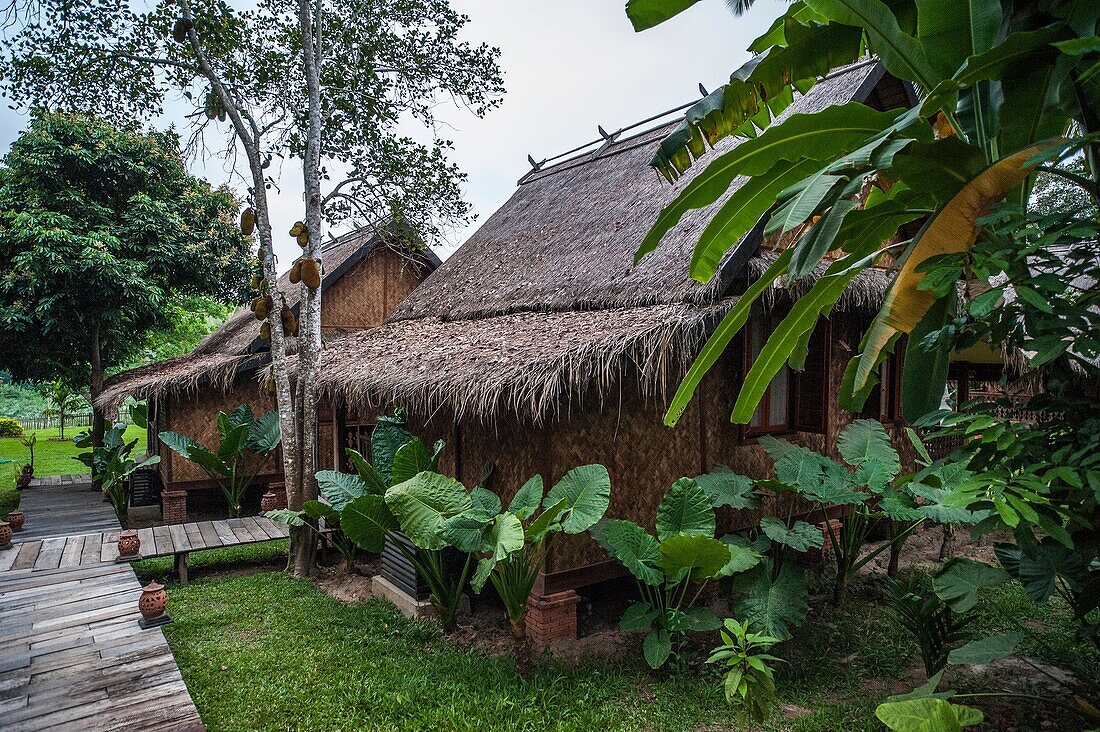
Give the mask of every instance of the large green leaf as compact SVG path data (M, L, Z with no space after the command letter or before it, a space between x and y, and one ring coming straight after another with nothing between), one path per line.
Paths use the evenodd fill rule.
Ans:
M962 705L956 705L942 699L928 697L880 704L876 710L876 717L894 732L960 732L964 727L980 724L985 717L980 710Z
M385 495L386 504L400 523L401 529L417 547L433 550L442 549L446 544L442 531L443 524L447 519L472 509L472 500L462 484L452 478L434 473L422 472L410 479L393 486Z
M495 521L496 515L484 513L476 508L444 520L441 530L446 543L462 552L471 553L483 551L486 543L485 533L490 524Z
M720 198L738 176L753 176L765 174L778 161L829 160L857 147L868 137L888 127L897 116L897 112L879 112L856 101L847 104L830 107L813 114L797 114L766 130L756 138L743 141L738 146L716 158L700 173L690 181L672 202L662 210L657 220L642 242L635 256L635 261L654 250L665 235L688 211L708 206Z
M419 438L415 437L400 447L394 455L391 472L391 480L394 485L407 481L419 473L426 471L434 471L434 462L432 453Z
M628 607L621 617L619 626L621 631L628 632L649 629L660 614L660 610L647 602L638 602Z
M599 545L613 558L620 563L635 577L642 583L655 586L663 583L664 577L658 566L660 555L660 546L656 539L639 526L629 521L618 519L603 519L591 532Z
M325 498L335 511L340 512L351 501L363 495L368 491L359 476L342 473L335 471L324 470L316 473L316 478L321 495Z
M824 201L831 203L836 200L844 186L848 183L848 178L838 175L830 174L826 166L780 192L776 199L783 202L771 215L764 232L766 236L790 231L807 221Z
M218 458L223 461L232 461L243 453L249 434L249 424L233 426L229 424L226 416L223 412L219 417L219 431L221 439L216 452Z
M1000 0L961 0L945 3L934 0L917 0L917 38L930 65L938 76L944 78L952 76L968 57L988 51L994 44L1001 29L1002 13Z
M278 413L272 410L263 414L250 424L249 428L247 444L250 449L260 455L266 455L274 451L281 441L281 431Z
M792 563L783 563L773 578L774 566L771 559L764 559L761 563L747 572L733 577L733 591L746 595L735 603L734 610L736 617L748 622L750 626L766 635L785 640L791 637L790 627L803 624L808 610L808 590L804 572Z
M977 604L979 588L1003 585L1010 577L1003 569L964 558L951 559L933 579L933 588L937 596L957 612L966 612Z
M508 511L522 520L526 520L534 515L542 501L544 490L542 475L535 475L526 482L517 492L508 506Z
M474 512L479 512L485 515L494 516L500 513L503 509L501 499L496 494L480 485L472 490L470 496Z
M759 506L760 500L755 491L755 482L746 476L735 473L727 467L718 464L712 472L694 477L695 482L707 493L714 508L728 506L737 509L751 509Z
M681 478L674 483L664 496L658 508L655 524L657 535L660 540L679 534L713 537L715 529L715 515L709 495L691 478Z
M191 448L200 444L190 437L171 431L163 431L158 434L160 440L171 449L186 459L190 459L189 455ZM83 447L81 444L77 447Z
M794 163L780 161L764 175L752 177L737 189L710 219L693 251L690 267L690 276L701 282L708 282L713 276L726 253L755 227L762 217L773 205L778 195L788 187L818 171L820 164L813 160L802 160Z
M406 429L403 417L399 414L392 417L386 416L379 418L371 434L372 462L376 470L387 485L392 485L392 466L394 457L399 448L413 439L413 435Z
M524 529L519 518L512 514L506 512L496 516L485 533L485 544L483 550L490 554L480 561L477 571L471 581L471 585L476 592L481 592L485 583L498 562L504 560L514 553L523 550L524 542Z
M755 548L727 541L727 537L723 537L721 541L727 545L730 553L730 560L715 576L719 578L731 576L738 573L744 572L756 566L762 559L761 554Z
M771 540L789 547L799 552L805 552L812 548L821 548L824 543L824 536L821 529L804 521L797 521L789 528L783 520L772 516L766 516L760 519L760 528Z
M899 473L901 469L900 457L892 445L889 437L881 423L873 420L860 419L852 422L839 434L837 444L838 450L846 462L857 468L855 479L858 484L867 486L875 492L881 492Z
M379 474L372 464L365 459L359 452L351 448L347 448L346 452L353 467L358 474L364 485L370 492L382 495L391 486L383 476Z
M671 637L669 631L664 628L653 628L643 641L643 654L651 668L656 669L663 665L670 655L671 649Z
M627 0L626 13L637 33L660 24L690 7L700 0Z
M1012 545L1000 544L995 546L996 556L1006 572L1021 583L1033 601L1043 603L1055 593L1058 577L1062 578L1073 591L1079 590L1088 579L1090 558L1083 551L1070 549L1048 537L1037 544L1029 554Z
M954 665L963 665L986 664L1007 657L1013 653L1023 638L1023 633L1014 632L1001 635L990 636L973 640L958 648L951 650L948 656L948 663Z
M806 4L821 15L844 24L863 28L875 52L889 71L896 77L922 85L930 90L942 77L935 73L917 39L902 31L897 18L888 6L880 0L806 0Z
M611 486L610 476L604 466L596 464L575 467L567 472L547 494L543 501L544 509L565 500L567 508L562 524L563 532L573 534L583 532L598 522L603 516L609 506Z
M399 526L397 519L391 512L382 496L374 494L368 494L356 499L348 504L341 513L341 529L348 538L366 551L380 553L384 547L387 534L397 530Z
M674 535L662 541L659 548L660 554L658 565L665 574L671 577L677 577L680 573L684 573L693 580L697 581L714 578L731 560L730 548L722 542L711 537L695 535Z
M722 320L710 337L679 386L664 417L665 425L674 427L686 409L703 378L725 350L733 337L747 321L753 304L768 287L784 272L789 264L793 252L789 249L784 251L746 291Z
M921 344L925 336L950 324L956 316L957 295L953 288L947 296L936 301L909 336L905 354L902 382L902 414L907 421L914 422L926 414L941 408L946 390L951 353L950 349L939 346L928 351Z

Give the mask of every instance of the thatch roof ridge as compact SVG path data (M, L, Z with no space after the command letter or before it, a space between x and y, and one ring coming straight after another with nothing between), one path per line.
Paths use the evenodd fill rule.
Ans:
M689 212L667 236L660 247L635 266L632 255L661 210L704 165L693 166L678 185L670 185L647 165L659 140L673 127L671 123L627 138L611 140L597 150L525 176L515 193L390 316L389 321L435 317L445 320L489 317L511 313L618 308L681 303L703 305L714 302L724 294L725 281L720 276L702 284L689 277L690 251L707 223L744 180L737 181L724 196L711 206ZM779 117L811 112L868 95L883 72L880 64L861 63L831 75L800 97ZM719 154L740 144L728 137L710 154Z
M258 367L266 364L269 357L267 346L259 337L260 324L247 306L236 309L220 327L201 341L190 353L120 373L108 379L97 404L106 408L115 408L128 397L143 399L168 390L184 390L197 388L201 384L212 383L219 389L229 388L238 369L249 367ZM365 227L344 234L324 244L321 250L325 268L322 287L329 287L353 266L367 257L380 246L400 246L386 241L386 233L371 227ZM291 308L296 309L300 298L300 286L290 283L288 272L280 276L277 286ZM435 268L441 263L437 255L428 248L409 254L424 266Z

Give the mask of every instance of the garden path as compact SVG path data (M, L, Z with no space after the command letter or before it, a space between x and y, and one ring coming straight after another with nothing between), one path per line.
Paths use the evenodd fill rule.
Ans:
M204 730L203 725L160 628L139 629L137 601L141 587L130 566L111 563L67 569L42 570L26 569L0 573L0 718L5 732L55 729L104 730Z
M63 475L33 479L29 487L23 490L20 497L20 510L26 515L26 523L23 529L13 534L13 543L25 543L49 538L98 533L122 529L111 503L103 501L102 493L93 489L89 475Z

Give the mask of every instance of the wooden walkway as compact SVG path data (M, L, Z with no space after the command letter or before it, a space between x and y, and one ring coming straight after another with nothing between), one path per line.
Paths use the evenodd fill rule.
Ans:
M176 556L176 567L182 583L187 582L187 557L190 552L287 538L290 528L261 516L151 527L138 530L142 558ZM22 542L11 549L0 551L0 574L22 570L42 571L94 566L114 562L118 555L117 546L120 528L99 533L56 537Z
M25 528L13 534L13 542L28 542L54 537L63 537L81 534L100 533L121 528L112 504L103 501L102 493L92 488L90 475L64 475L34 479L29 487L21 491L20 508L27 517Z
M33 730L200 730L204 728L160 628L142 630L138 627L140 584L128 565L103 564L72 569L10 571L0 575L0 727L6 732L25 732Z

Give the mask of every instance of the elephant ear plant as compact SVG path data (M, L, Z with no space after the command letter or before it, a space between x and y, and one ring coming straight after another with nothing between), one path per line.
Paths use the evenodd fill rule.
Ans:
M487 582L491 582L503 602L512 632L517 671L525 680L530 674L530 649L526 634L526 614L528 601L556 534L578 534L588 530L601 520L609 505L611 485L609 474L603 465L594 464L572 468L545 495L542 475L535 475L519 489L506 510L502 510L502 501L493 493L480 487L471 492L471 508L443 522L440 532L446 541L460 550L481 555L471 585L479 594Z
M722 622L709 610L694 605L710 581L748 570L761 561L758 551L731 538L729 542L714 538L716 526L715 505L732 505L745 508L756 506L751 480L723 470L696 479L682 478L674 483L665 495L657 511L655 537L639 526L627 520L605 519L592 532L598 543L636 578L641 601L628 607L619 624L623 631L648 630L642 647L646 660L653 669L661 667L683 642L688 632L719 630Z
M138 463L131 455L138 441L137 437L128 443L123 439L127 425L120 421L104 434L101 445L93 445L90 432L79 433L73 440L75 446L89 451L78 455L77 459L91 468L97 483L111 502L118 516L124 523L127 519L130 494L128 480L129 476L140 468L157 464L160 460L159 456L149 457Z
M170 431L160 432L159 437L161 441L185 459L192 461L219 485L226 499L231 517L239 516L244 494L267 458L275 451L280 442L280 428L277 412L270 411L255 419L248 404L242 404L229 413L219 412L217 420L219 443L215 450L210 450L192 438Z

